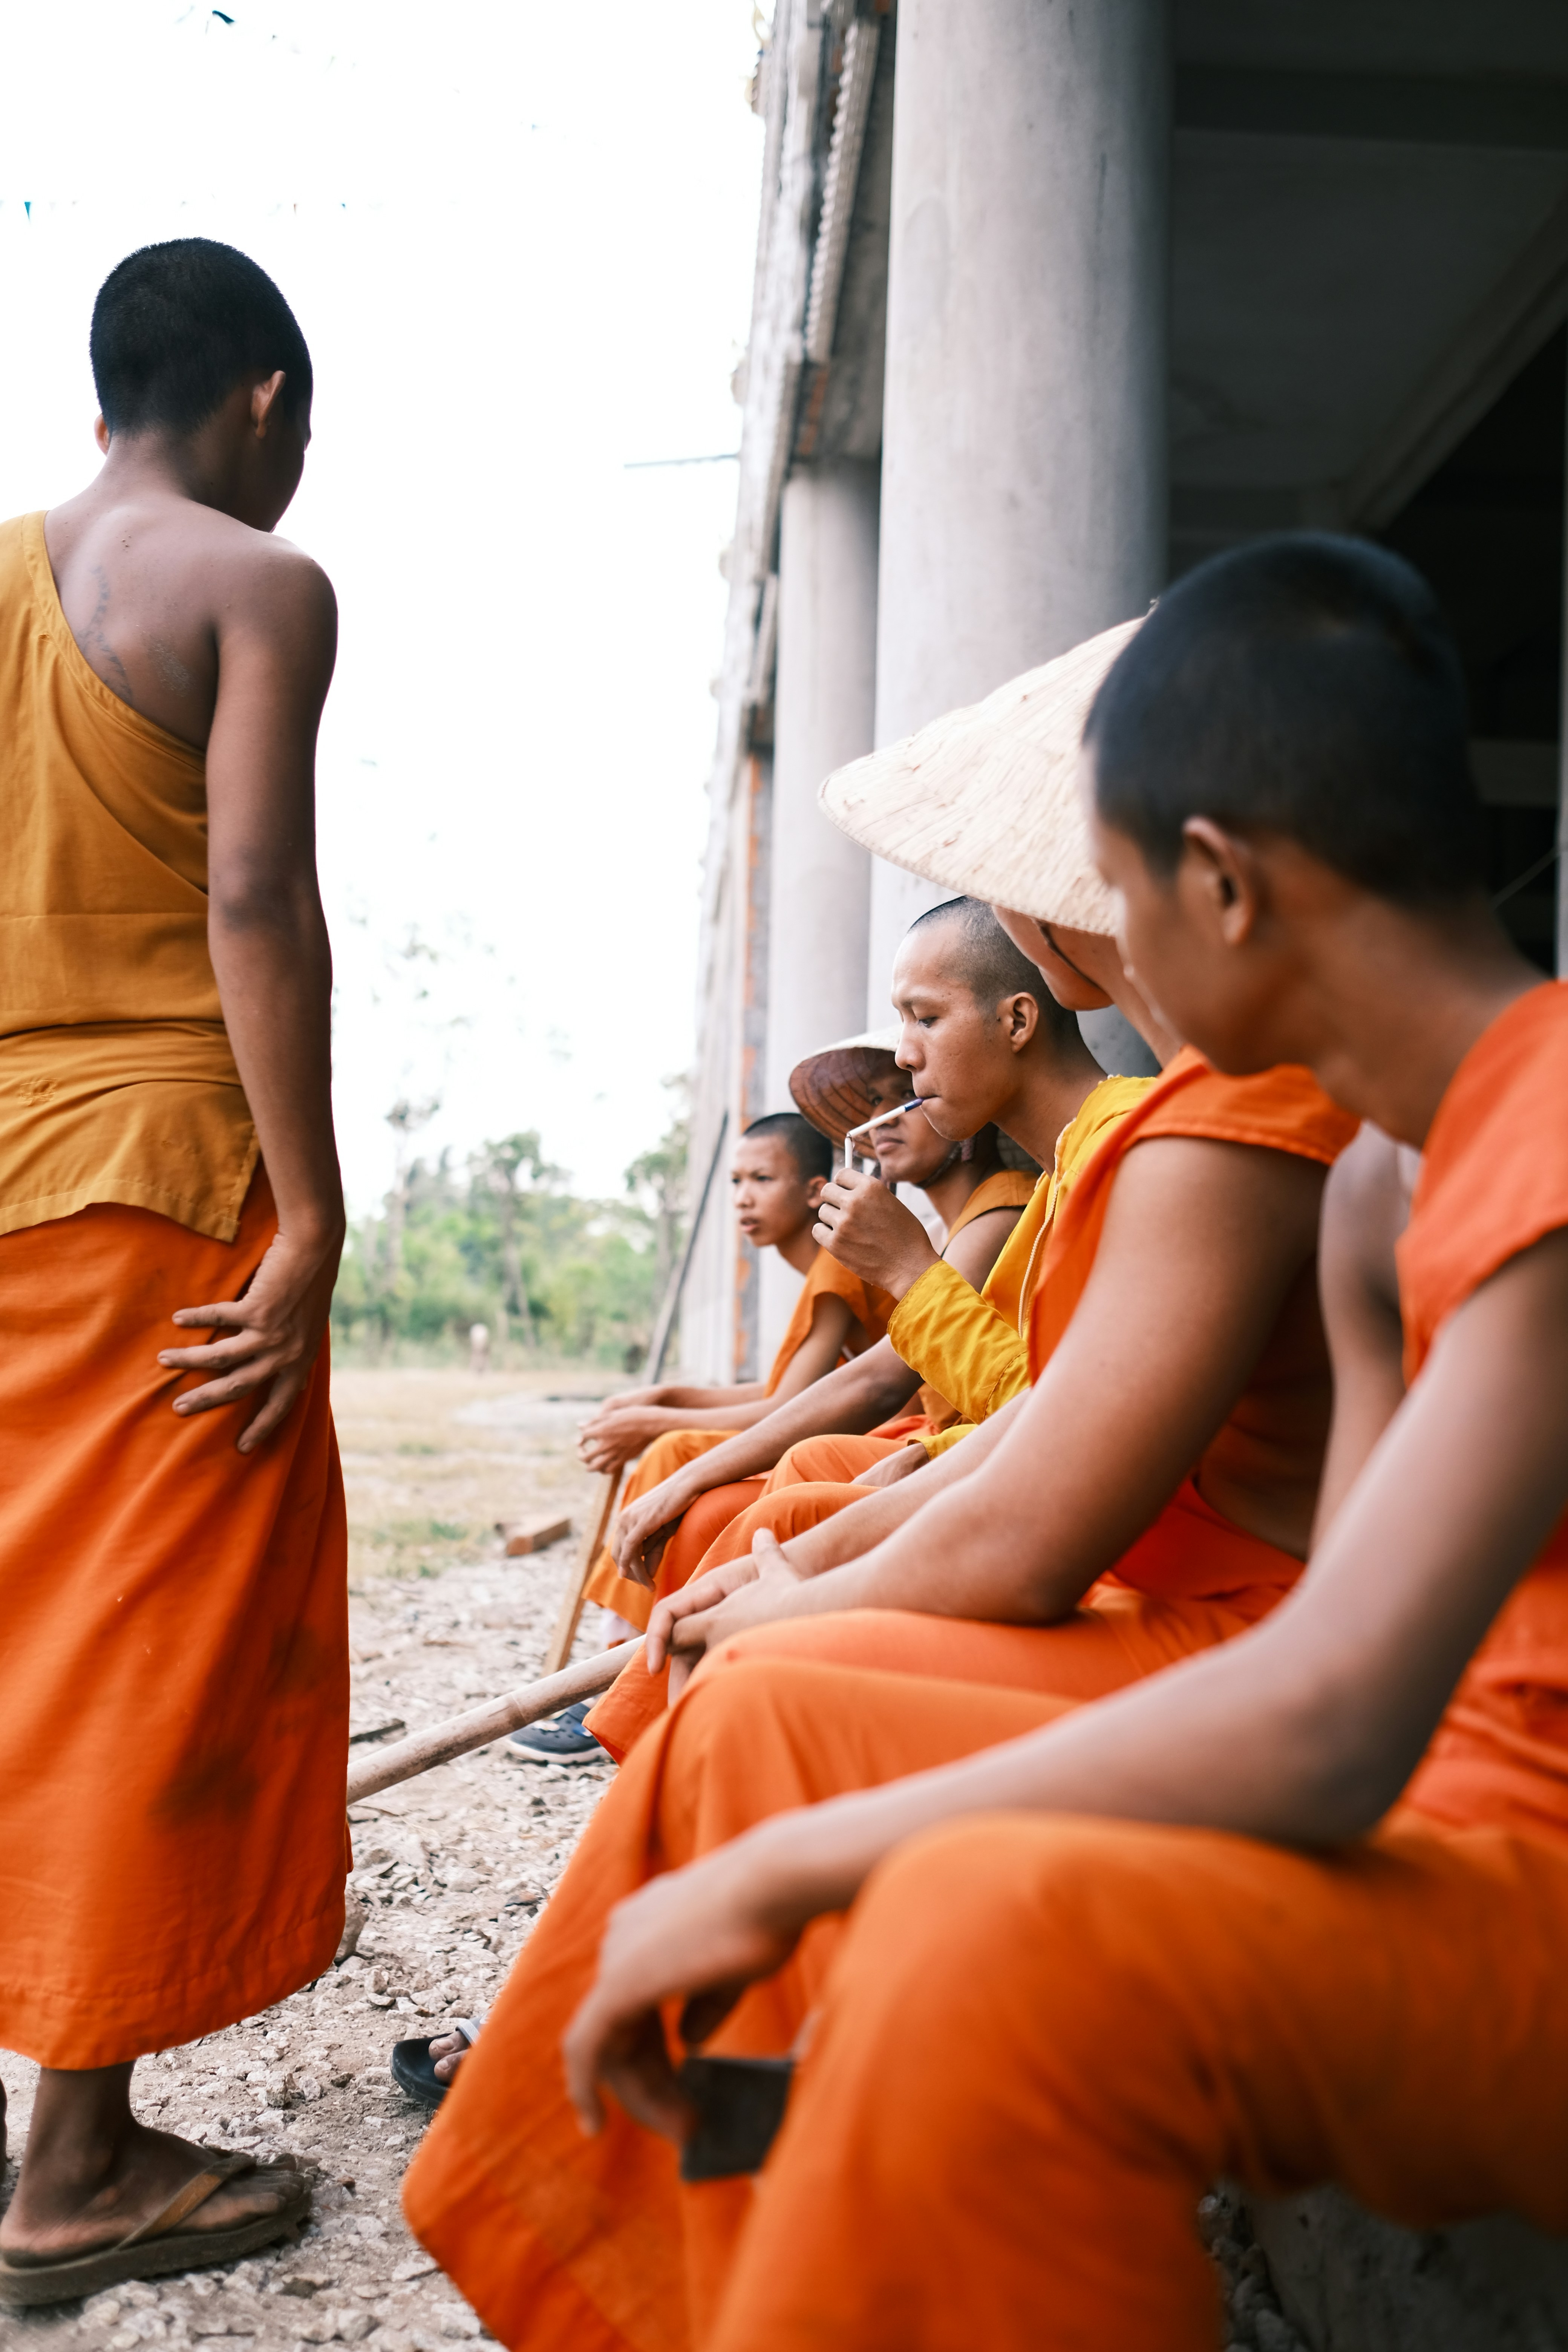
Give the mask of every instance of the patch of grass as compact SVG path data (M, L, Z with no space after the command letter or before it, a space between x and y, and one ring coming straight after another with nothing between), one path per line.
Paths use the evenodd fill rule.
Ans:
M379 1570L400 1577L437 1575L467 1554L474 1533L466 1524L433 1517L388 1520L373 1528L363 1538Z
M433 1456L442 1452L442 1448L431 1443L409 1441L399 1443L394 1450L399 1456Z

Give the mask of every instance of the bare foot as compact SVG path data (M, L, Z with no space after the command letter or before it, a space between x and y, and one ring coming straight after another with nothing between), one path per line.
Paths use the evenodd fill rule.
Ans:
M432 2038L430 2044L430 2053L437 2080L445 2085L453 2080L460 2060L469 2045L466 2036L456 2032Z
M15 2196L0 2225L0 2254L19 2264L68 2260L109 2247L162 2213L177 2192L211 2162L212 2151L137 2122L129 2110L130 2066L70 2073L47 2069L41 2074L23 2164ZM292 2158L281 2165L247 2173L218 2187L180 2226L192 2231L219 2231L282 2212L297 2201L299 2193Z

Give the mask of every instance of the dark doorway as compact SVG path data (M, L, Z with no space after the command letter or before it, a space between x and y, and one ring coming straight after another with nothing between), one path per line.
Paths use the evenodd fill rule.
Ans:
M1487 886L1493 895L1510 889L1539 864L1541 870L1509 895L1500 911L1518 946L1549 973L1555 971L1557 876L1551 856L1556 840L1564 548L1565 404L1568 401L1568 330L1561 330L1516 378L1471 432L1379 537L1418 567L1433 584L1457 635L1469 686L1476 771L1487 813Z

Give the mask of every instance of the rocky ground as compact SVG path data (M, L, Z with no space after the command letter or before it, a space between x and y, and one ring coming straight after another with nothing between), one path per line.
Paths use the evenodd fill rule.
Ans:
M266 2014L142 2064L136 2103L164 2127L218 2147L294 2152L314 2178L313 2218L296 2244L223 2270L115 2289L83 2305L0 2319L4 2352L117 2352L234 2338L233 2352L290 2352L339 2342L379 2352L445 2352L484 2333L479 2320L413 2241L401 2220L398 2187L427 2118L390 2081L387 2058L395 2039L434 2032L449 2017L483 2015L560 1874L612 1769L540 1768L517 1760L505 1741L354 1808L355 1887L367 1914L355 1955ZM574 1457L574 1427L606 1381L571 1376L349 1370L335 1374L334 1393L349 1495L354 1736L363 1743L419 1728L536 1675L576 1546L575 1536L528 1559L505 1559L494 1523L560 1508L581 1517L594 1487ZM1226 2342L1247 2352L1299 2352L1239 2203L1223 2192L1205 2200L1198 2221L1226 2284ZM7 2195L25 2134L34 2068L0 2053L11 2117Z
M138 2108L164 2127L219 2147L294 2151L315 2176L314 2217L298 2244L222 2271L125 2288L50 2313L0 2317L5 2352L81 2346L126 2352L140 2345L237 2337L236 2352L289 2352L294 2346L369 2343L370 2352L440 2352L482 2333L479 2320L411 2240L399 2214L398 2186L426 2119L391 2083L387 2057L396 2038L434 2032L448 2017L483 2014L562 1870L611 1769L541 1768L514 1759L504 1742L354 1808L355 1881L368 1916L354 1957L264 2015L142 2063L135 2078ZM614 1383L593 1376L347 1370L335 1374L334 1393L349 1496L354 1730L363 1739L397 1723L413 1731L536 1675L576 1546L575 1536L530 1558L505 1559L494 1523L560 1508L580 1516L594 1486L574 1458L574 1432L591 1396ZM10 2107L10 2187L26 2132L34 2068L0 2053Z

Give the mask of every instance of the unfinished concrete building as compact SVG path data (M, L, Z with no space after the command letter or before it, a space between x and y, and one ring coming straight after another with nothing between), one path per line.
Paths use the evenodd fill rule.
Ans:
M725 1211L721 1141L763 1110L787 1107L787 1072L804 1051L888 1016L887 977L902 927L940 893L869 858L819 816L815 794L826 772L1142 608L1181 569L1253 533L1311 524L1372 534L1416 561L1445 601L1469 668L1479 772L1490 815L1488 879L1521 942L1549 970L1555 960L1568 272L1568 10L1560 0L779 0L754 88L767 138L750 345L736 384L744 413L702 912L693 1190L720 1158L683 1303L681 1358L710 1377L746 1377L769 1361L795 1279L739 1244ZM1110 1064L1135 1067L1113 1026L1093 1042Z

